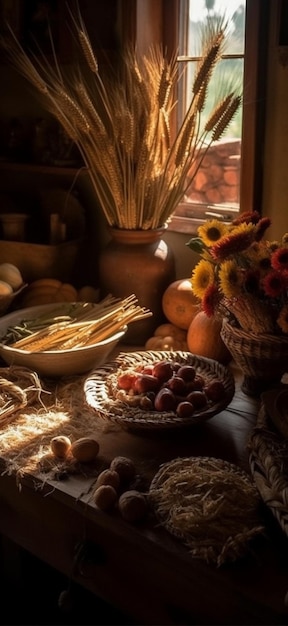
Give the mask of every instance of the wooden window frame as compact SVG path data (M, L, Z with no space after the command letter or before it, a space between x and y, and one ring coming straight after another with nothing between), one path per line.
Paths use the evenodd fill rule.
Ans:
M268 33L270 6L269 0L246 0L245 50L244 67L243 119L241 145L240 192L240 212L258 210L261 214L262 200L264 143L265 139L265 98L267 67ZM119 0L121 5L120 10L122 17L122 32L123 40L133 42L140 55L153 44L160 43L169 56L177 49L179 18L179 0ZM186 232L193 232L198 224L193 218L185 218L177 217L172 219L170 226L171 230Z

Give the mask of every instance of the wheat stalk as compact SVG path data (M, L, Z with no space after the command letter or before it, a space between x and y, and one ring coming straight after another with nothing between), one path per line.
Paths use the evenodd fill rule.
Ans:
M225 38L225 28L221 20L213 29L204 30L202 40L202 58L197 67L191 95L191 100L181 125L176 134L171 136L171 117L177 103L175 96L179 75L176 54L168 61L159 47L151 48L148 54L140 59L131 47L123 51L120 71L101 76L98 62L80 14L76 18L70 13L82 54L86 63L88 72L81 73L81 65L77 70L77 77L66 79L59 65L54 51L54 65L42 57L31 60L13 34L6 48L12 62L37 91L44 105L61 123L66 132L77 145L90 175L91 182L108 224L115 227L130 229L146 229L160 227L167 222L190 187L211 143L222 136L241 104L241 97L229 86L224 89L202 129L202 115L212 75L223 53Z
M138 305L138 301L135 295L132 294L122 300L109 296L100 303L87 311L81 307L80 312L76 311L73 319L69 319L62 322L49 323L41 329L19 340L9 344L13 348L20 349L31 352L40 352L52 350L61 350L74 349L96 344L112 336L133 321L137 321L152 316L152 311Z

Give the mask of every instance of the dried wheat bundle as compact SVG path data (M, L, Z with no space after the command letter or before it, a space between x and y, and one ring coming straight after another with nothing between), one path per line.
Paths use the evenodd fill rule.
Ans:
M62 350L75 349L86 346L94 345L112 336L130 323L151 316L153 312L143 307L139 306L136 296L133 294L122 300L113 296L108 296L101 302L85 311L85 303L79 304L77 311L74 308L74 314L72 318L68 316L56 316L54 321L50 314L49 319L50 323L47 322L41 329L34 332L29 332L29 334L9 344L10 347L31 352L40 352L52 350ZM9 336L14 329L9 328ZM66 318L61 321L57 321L62 317ZM23 323L25 328L25 319Z
M190 102L180 128L175 133L173 119L177 102L177 86L180 76L176 53L168 60L159 48L153 48L139 61L136 51L131 48L124 50L119 72L100 73L99 65L80 14L77 18L71 16L79 46L80 58L84 57L87 67L73 67L74 76L66 76L55 55L53 44L54 60L53 64L43 55L28 55L10 30L11 38L2 42L12 63L33 86L47 110L58 120L70 138L77 144L89 173L96 195L109 225L115 227L129 229L148 229L162 227L169 219L189 189L206 153L212 142L220 139L238 110L241 103L236 77L232 86L223 83L206 121L202 119L212 75L222 56L225 43L226 26L222 20L213 25L209 23L203 33L202 58L196 69Z
M258 509L260 500L256 489L248 475L239 468L223 460L206 457L192 457L190 458L179 458L162 466L152 481L149 492L149 498L158 518L167 530L185 542L192 556L199 557L219 566L228 561L232 561L243 555L247 549L247 543L255 536L264 531Z

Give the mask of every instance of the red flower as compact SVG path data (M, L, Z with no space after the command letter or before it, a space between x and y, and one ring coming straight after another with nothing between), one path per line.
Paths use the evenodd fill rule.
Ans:
M262 282L263 289L265 294L266 295L273 298L278 297L286 291L287 287L287 276L285 276L285 273L281 273L275 270L273 270L266 275Z
M266 217L263 218L258 221L257 226L255 234L255 241L259 241L263 238L264 234L267 229L271 224L271 222L270 218Z
M252 223L256 225L259 221L261 216L259 212L257 211L250 211L252 212L246 211L248 212L243 212L239 217L235 218L232 222L233 225L238 225L242 223Z
M232 233L226 236L223 236L215 245L210 248L210 253L213 259L220 262L224 260L228 257L232 255L236 255L240 252L248 248L251 244L254 239L254 230L245 230L242 232Z
M219 293L215 284L211 284L207 289L202 299L201 303L203 311L206 313L207 317L213 317L214 314L219 303Z
M280 248L278 248L271 256L271 264L274 270L288 270L288 248L284 247Z

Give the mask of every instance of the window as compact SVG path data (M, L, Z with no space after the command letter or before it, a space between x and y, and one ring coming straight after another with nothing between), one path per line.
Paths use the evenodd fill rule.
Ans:
M264 152L265 90L269 12L270 0L224 0L224 4L231 15L230 7L243 5L245 10L244 31L244 46L237 46L237 54L240 58L235 61L242 66L241 73L243 80L243 101L241 121L241 145L237 157L239 183L236 201L221 207L218 202L199 203L188 204L182 203L169 224L171 230L187 233L193 233L201 221L207 219L207 210L229 219L237 211L248 211L256 209L261 212L262 178L262 156ZM188 34L190 11L193 16L193 6L202 5L217 9L223 4L223 0L118 0L122 6L122 36L137 43L138 50L142 54L152 43L161 43L169 55L179 48L179 56L189 52L187 44L189 40ZM180 110L185 100L185 83L181 83L178 97ZM243 30L243 12L240 16Z
M242 83L243 103L241 110L221 140L211 147L193 184L189 194L179 206L169 227L173 230L184 232L193 232L200 222L215 215L229 222L240 211L257 209L261 210L261 155L263 151L263 140L264 100L263 95L266 57L265 50L266 30L268 21L266 1L260 0L179 0L178 43L179 63L185 66L178 97L179 105L178 115L180 120L188 100L189 86L197 57L197 38L200 26L207 17L212 18L222 13L229 19L229 30L225 54L221 63L225 73L234 72Z

